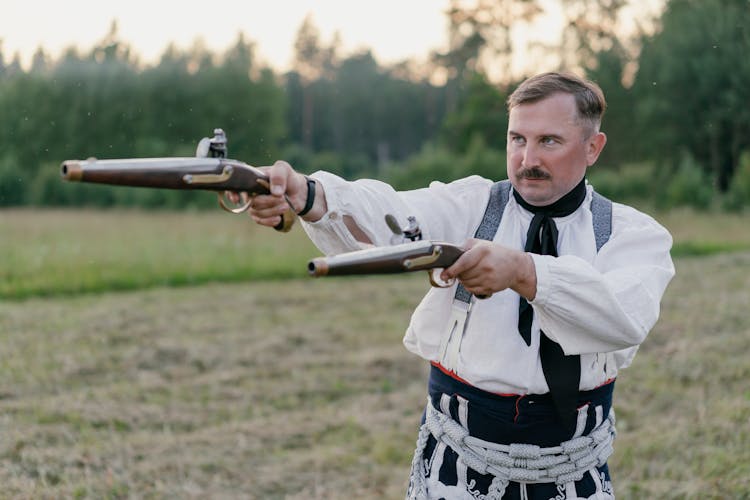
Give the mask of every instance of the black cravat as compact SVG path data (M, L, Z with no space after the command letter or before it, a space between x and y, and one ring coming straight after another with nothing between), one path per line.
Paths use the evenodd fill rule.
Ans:
M575 422L575 411L580 380L580 355L566 356L559 344L553 341L540 330L540 355L543 371L559 416L566 428L572 428ZM551 205L540 207L529 205L514 189L513 196L522 207L534 214L527 233L525 251L538 254L557 256L557 238L558 232L553 218L570 215L581 205L586 195L585 180L582 180L575 188ZM520 297L518 330L528 346L531 342L531 327L533 319L533 310L524 297Z

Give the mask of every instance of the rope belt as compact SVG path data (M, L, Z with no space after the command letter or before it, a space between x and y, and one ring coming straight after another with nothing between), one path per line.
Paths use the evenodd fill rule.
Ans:
M612 444L616 435L614 410L610 410L608 417L586 436L577 437L553 447L542 447L530 444L516 444L504 445L482 440L471 436L466 428L428 403L426 411L426 419L420 430L412 466L412 487L409 498L421 499L426 497L426 471L422 461L422 454L430 434L453 450L466 465L480 474L489 474L495 477L485 498L500 500L510 482L529 483L551 483L562 484L581 480L586 472L593 468L602 466L613 452Z

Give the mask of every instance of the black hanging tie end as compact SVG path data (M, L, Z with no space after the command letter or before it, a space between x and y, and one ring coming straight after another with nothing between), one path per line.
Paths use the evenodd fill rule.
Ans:
M519 314L518 329L520 334L527 346L531 346L531 327L533 320L533 309L529 303L521 296L519 307Z

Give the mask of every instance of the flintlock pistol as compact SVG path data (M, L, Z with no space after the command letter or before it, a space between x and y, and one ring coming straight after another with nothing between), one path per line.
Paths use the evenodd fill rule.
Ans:
M126 186L188 190L209 190L217 193L220 205L224 210L237 214L244 212L250 207L250 200L240 204L234 205L226 199L226 192L247 192L250 197L260 194L270 194L269 177L259 169L237 160L227 158L227 139L223 130L217 127L212 138L204 137L198 144L195 157L132 158L99 160L95 158L84 160L65 160L61 166L61 175L64 180L75 182L84 182ZM275 229L284 232L290 231L296 217L291 202L286 198L289 208Z
M401 228L394 216L387 214L384 220L392 232L391 246L376 247L329 256L315 258L308 262L308 273L313 277L326 276L384 274L391 274L427 270L431 284L436 287L450 287L455 280L445 282L439 278L440 270L450 266L464 253L464 249L451 243L422 240L422 233L416 218L409 216L407 227Z

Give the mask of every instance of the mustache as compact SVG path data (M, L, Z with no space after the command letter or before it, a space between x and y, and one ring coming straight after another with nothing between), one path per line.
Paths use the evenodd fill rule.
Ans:
M550 175L542 170L536 167L531 167L520 170L516 173L516 177L518 180L525 179L549 179Z

